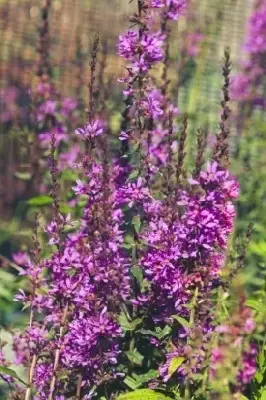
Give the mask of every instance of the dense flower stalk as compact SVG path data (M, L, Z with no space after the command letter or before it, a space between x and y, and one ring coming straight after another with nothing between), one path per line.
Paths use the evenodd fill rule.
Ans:
M115 193L113 184L101 163L94 163L88 166L86 158L82 164L87 177L87 182L78 182L74 189L76 193L87 198L80 230L66 237L63 244L52 255L37 266L28 260L25 266L25 272L30 279L43 276L46 269L49 277L42 278L42 292L37 291L31 302L35 315L41 315L44 320L40 323L34 321L21 338L27 338L30 344L30 359L35 359L33 381L38 391L38 398L43 399L58 393L71 393L71 382L78 381L78 376L82 376L82 385L90 388L98 382L112 380L116 375L113 367L117 362L119 351L116 339L120 337L122 333L114 318L114 313L119 311L120 302L128 297L130 292L127 270L128 262L122 249L123 239L119 226L121 222L121 213L113 201ZM47 228L51 244L57 243L56 231L63 229L56 218ZM64 371L69 377L69 387L64 389L65 383L57 377ZM23 293L18 297L27 303L30 299ZM71 224L71 220L67 218L63 224ZM55 371L57 378L51 387Z

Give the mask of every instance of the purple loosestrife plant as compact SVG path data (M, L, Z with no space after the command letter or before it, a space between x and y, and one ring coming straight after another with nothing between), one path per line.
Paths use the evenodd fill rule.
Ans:
M27 276L31 287L29 292L20 291L16 298L30 309L29 323L22 334L14 338L15 359L29 369L27 387L22 398L26 400L79 399L127 399L128 389L136 390L136 399L153 398L167 399L174 398L194 399L212 398L210 381L217 371L217 347L209 348L222 328L215 326L215 303L225 284L223 274L229 237L232 232L235 215L234 201L238 196L238 184L228 171L228 96L230 65L229 53L225 51L224 80L221 122L212 160L203 168L203 135L199 132L196 168L192 174L185 170L184 165L188 118L184 116L179 135L175 121L176 107L169 101L167 89L167 43L169 32L165 26L172 20L177 20L184 12L187 2L175 0L137 0L137 11L130 19L133 27L119 37L118 54L127 61L126 74L120 81L125 85L124 95L131 98L127 110L131 122L120 135L120 141L127 140L129 145L128 165L116 159L110 159L107 124L98 118L93 99L96 62L99 39L96 34L92 53L89 109L86 124L76 130L77 137L85 141L85 153L75 165L83 174L73 188L76 198L84 202L82 215L75 224L71 216L62 215L60 209L58 171L56 156L57 136L52 132L50 171L52 178L53 218L45 228L50 253L43 258L39 238L39 223L35 225L34 248L30 256L17 254L16 259L23 267L23 274ZM255 373L255 365L250 363L251 348L248 341L240 359L251 368L246 373L242 366L238 368L238 382L245 385ZM156 80L150 73L160 63L164 65L163 84L156 86ZM56 103L50 99L41 107L44 114L55 115ZM244 333L242 329L234 334L240 342ZM248 326L255 329L250 312Z
M55 135L57 150L59 152L58 169L65 170L73 165L78 159L81 153L80 147L77 143L73 131L77 126L80 115L78 107L78 103L75 99L64 96L58 92L53 81L50 54L49 22L51 10L51 0L45 0L40 10L41 18L39 29L39 38L37 46L38 57L35 68L35 75L30 88L27 88L27 106L20 107L15 103L21 103L20 97L26 97L26 94L20 93L12 87L4 93L4 111L1 119L12 127L17 130L17 135L22 143L24 148L22 154L25 153L24 160L20 159L22 165L17 172L17 177L25 180L23 198L27 199L31 196L36 196L46 191L50 184L49 178L45 172L47 172L49 147L51 135ZM20 170L26 167L26 171Z
M149 20L149 9L147 3L139 12L139 19L135 18L139 25L139 35L130 31L130 37L134 38L129 47L124 41L127 34L120 38L120 50L122 41L128 52L120 51L121 55L133 62L128 68L128 77L123 80L128 86L126 93L132 96L134 118L129 137L136 143L135 137L139 135L141 143L139 150L140 158L139 176L136 182L128 182L118 192L119 196L117 200L121 205L133 208L139 219L140 223L133 222L135 227L134 242L134 268L139 268L143 281L133 302L138 311L138 316L142 318L144 327L139 334L145 332L151 344L156 348L161 347L162 353L167 349L164 336L158 340L158 330L163 330L170 324L173 328L169 348L174 349L167 355L167 365L160 368L164 381L168 381L177 370L181 379L189 375L189 369L192 363L194 373L201 369L206 355L206 345L213 332L212 320L214 316L211 310L211 298L217 287L222 286L221 270L225 262L228 239L232 231L235 214L235 209L232 201L238 197L238 186L235 180L224 167L228 165L228 139L229 131L226 124L230 111L228 107L229 95L228 90L229 84L230 62L228 51L225 52L224 79L222 110L220 129L214 154L215 162L210 163L206 171L198 171L198 178L185 181L183 168L184 156L184 144L186 136L186 119L179 141L176 172L172 167L173 145L172 137L166 143L166 155L168 188L164 196L158 195L151 185L159 171L152 159L152 139L158 132L160 125L160 113L147 112L143 104L148 102L155 89L151 92L147 84L150 80L149 71L154 64L146 62L144 68L134 69L137 49L139 53L139 60L149 60L141 43L142 32L141 13L144 9L146 31L153 27ZM196 332L205 338L195 351L196 364L191 362L192 340ZM161 11L163 4L159 2L153 2L149 5L160 10L160 16L165 19L171 17L172 13ZM173 371L171 365L178 357L183 365ZM166 136L173 132L173 124L166 125ZM171 122L172 111L161 106ZM175 178L177 186L172 186ZM189 396L187 389L184 395ZM136 95L141 96L141 102Z
M87 182L80 182L73 188L77 195L86 196L86 202L83 218L80 222L80 229L74 234L67 235L62 243L60 235L65 225L71 223L70 219L57 214L46 230L50 238L49 243L57 247L52 256L37 264L28 259L24 270L35 286L35 293L28 296L23 293L17 298L31 305L32 315L42 317L41 322L36 322L35 317L20 339L29 342L29 356L33 370L31 383L37 390L36 399L54 398L55 394L70 395L76 391L86 395L95 387L118 378L120 374L114 369L119 354L118 339L122 336L122 331L117 322L116 316L120 309L120 304L130 296L130 290L128 270L129 262L123 251L123 236L120 228L122 214L115 202L116 192L113 175L110 174L109 167L100 162L90 161L85 157L82 163Z

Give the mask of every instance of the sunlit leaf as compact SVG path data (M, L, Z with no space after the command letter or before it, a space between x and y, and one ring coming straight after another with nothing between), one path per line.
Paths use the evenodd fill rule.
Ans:
M124 382L129 388L134 390L137 389L139 385L137 381L131 377L127 376L124 380Z
M141 268L137 266L133 266L131 269L131 272L136 279L140 285L142 285L143 279L143 272Z
M175 357L171 359L170 364L168 370L168 375L171 376L172 376L181 365L185 359L184 357Z
M262 305L261 302L260 302L256 300L247 300L246 303L246 305L257 311L259 313L260 313L264 314L265 312L265 306Z
M172 317L177 321L181 324L180 325L186 328L189 328L190 326L189 322L184 318L177 315L173 315Z
M27 384L22 380L22 379L18 377L17 373L11 369L6 367L0 366L0 373L1 373L5 375L7 375L16 379L25 385Z
M133 392L128 393L119 395L116 400L172 400L171 398L166 396L166 395L154 391L149 389L140 389Z
M132 363L136 365L141 366L144 358L145 357L136 350L132 350L134 351L128 351L124 354L126 354L128 358L131 362Z
M22 180L30 180L32 178L32 174L28 172L17 172L16 171L15 176L18 178Z
M141 224L141 220L139 215L137 215L133 217L132 222L132 223L134 227L136 232L138 233L140 232Z
M32 198L27 201L27 205L28 204L31 206L42 206L49 205L53 203L53 198L51 196L45 195L41 195Z
M142 319L140 318L138 318L132 321L129 320L124 312L122 312L119 316L118 320L121 327L124 331L133 331L142 323Z
M137 170L135 170L131 172L127 179L127 183L129 180L132 180L138 177L139 175L139 171Z
M261 395L261 399L259 400L266 400L266 388L264 388L262 394Z

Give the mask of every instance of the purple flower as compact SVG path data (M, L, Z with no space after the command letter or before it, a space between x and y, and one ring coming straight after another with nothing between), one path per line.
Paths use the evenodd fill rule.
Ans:
M161 8L165 6L165 1L163 0L150 0L150 7L155 8Z
M18 251L20 252L14 253L13 252L12 257L15 263L21 266L24 266L28 264L30 259L29 258L28 254Z
M64 98L61 106L61 111L62 115L66 116L68 117L77 107L77 101L69 97L65 97L67 98Z
M150 93L148 93L147 96L140 101L139 107L141 107L146 116L148 116L154 119L158 119L163 113L160 102L154 96L152 92Z
M76 182L76 186L75 186L72 188L75 193L80 195L83 194L87 194L88 189L86 185L80 180L77 180Z
M129 207L132 208L134 204L139 203L141 204L144 200L146 201L150 198L150 194L149 191L144 185L143 179L140 176L136 182L129 183L125 186L120 188L119 193L118 191L117 199L118 203L125 203L127 202Z
M168 7L167 17L170 19L174 20L178 20L185 12L187 8L188 4L188 0L166 0L166 4Z
M87 139L92 139L102 134L104 130L103 123L99 120L95 120L92 122L87 122L84 127L83 127L76 129L75 133L78 135L80 135L84 140Z
M250 383L257 371L257 366L256 362L257 350L256 346L251 344L248 351L245 351L243 354L242 367L239 372L237 377L238 381L242 387Z
M130 60L133 56L134 58L137 53L138 37L138 32L136 31L127 31L127 32L119 36L118 53L120 56Z
M121 141L128 140L129 136L130 135L126 132L122 131L119 136L119 138Z
M40 396L41 400L44 400L47 392L48 392L49 386L53 373L53 368L52 364L51 364L43 362L42 363L38 363L34 370L34 376L33 380L35 385L38 390L38 395Z
M64 341L63 362L68 366L76 368L83 367L85 366L90 368L92 373L97 371L100 364L105 365L106 363L117 364L118 348L113 339L120 337L122 333L121 329L111 320L105 315L106 309L103 309L99 315L99 316L85 318L81 317L74 320L69 324L69 333L65 334ZM105 351L102 355L99 351L102 341L104 345Z
M37 116L38 121L42 121L48 116L55 116L58 106L58 101L48 100L41 104L38 111Z
M124 34L120 36L119 40L118 51L119 55L125 58L125 59L133 61L135 66L139 70L145 70L150 67L154 63L162 60L164 55L162 47L163 43L163 37L160 32L153 33L145 32L140 40L137 31L129 31Z

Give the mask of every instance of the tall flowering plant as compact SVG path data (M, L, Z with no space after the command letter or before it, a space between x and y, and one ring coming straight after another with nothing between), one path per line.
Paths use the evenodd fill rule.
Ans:
M204 168L204 135L199 131L195 170L191 173L185 170L184 165L188 117L184 116L179 127L176 123L177 108L170 102L167 77L168 63L167 44L170 34L169 23L180 18L186 10L186 0L138 0L136 13L129 19L133 27L119 37L118 54L126 60L126 74L119 80L123 84L126 107L124 129L119 136L122 146L122 158L111 158L107 135L108 126L96 115L93 98L93 86L96 56L91 64L90 100L87 122L75 132L85 143L85 155L73 167L81 169L84 175L73 188L75 195L83 201L83 214L75 225L71 215L63 216L60 211L58 172L56 156L56 136L52 134L50 171L52 178L53 218L45 228L48 244L51 248L50 255L43 258L39 237L39 225L37 220L34 238L34 248L30 255L20 254L17 260L30 283L30 289L26 294L22 289L16 298L29 308L29 323L23 332L15 336L13 345L17 362L28 370L26 389L15 381L17 376L5 365L0 371L10 386L11 393L15 398L40 400L89 399L186 399L219 398L219 392L209 384L220 373L215 359L219 346L226 346L219 337L222 327L216 327L215 302L220 299L228 281L223 275L229 237L233 229L235 213L234 201L238 195L238 184L228 171L228 116L230 59L227 51L225 55L223 96L220 128L212 158ZM230 389L233 396L239 395L255 373L254 360L249 364L256 350L249 343L249 335L255 328L250 314L242 303L243 316L248 315L249 323L240 330L240 335L246 335L242 358L245 366L238 365L239 372ZM156 79L156 69L160 62L163 66L162 80ZM242 372L249 365L249 373Z
M265 0L260 0L255 3L255 8L248 21L248 30L244 45L244 50L245 58L242 62L240 74L235 77L232 88L234 98L242 103L247 108L251 111L250 108L252 105L260 108L265 109L265 97L263 89L265 85L265 46L266 24L266 4Z
M265 248L265 225L266 221L264 217L260 218L265 214L259 205L264 204L262 200L265 192L259 190L259 182L264 181L266 168L264 153L260 150L265 144L265 121L263 117L265 112L266 101L265 88L265 64L266 54L265 50L266 24L266 4L265 0L253 1L253 7L252 12L248 20L246 37L244 41L243 54L239 68L240 72L232 79L232 97L237 103L235 118L237 135L235 139L235 161L233 167L238 173L242 189L238 204L238 211L239 219L242 223L237 224L237 230L241 232L247 220L252 220L255 226L254 232L248 254L249 271L250 275L263 277L263 272ZM256 172L249 176L243 172L249 170Z

